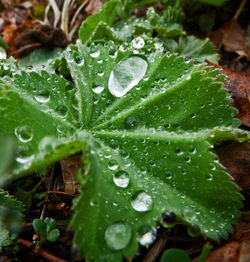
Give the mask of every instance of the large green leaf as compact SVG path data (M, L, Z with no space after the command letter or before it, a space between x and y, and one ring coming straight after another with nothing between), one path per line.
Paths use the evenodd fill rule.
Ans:
M210 150L212 142L235 138L233 127L239 126L239 121L233 118L237 111L231 107L231 99L227 97L226 90L221 88L224 77L202 65L195 65L189 61L185 62L181 57L163 55L159 53L148 56L140 54L140 49L133 50L131 46L126 49L122 48L114 55L109 47L92 45L88 47L78 44L79 56L75 59L77 51L73 49L66 52L66 58L77 87L81 96L82 119L86 130L81 134L87 145L85 156L85 171L89 175L83 186L82 194L77 203L72 224L75 231L75 241L80 245L85 256L96 261L120 261L122 256L131 257L136 251L136 241L146 230L150 230L167 210L175 212L178 217L183 218L189 223L198 225L202 233L213 239L227 236L227 232L232 232L231 223L235 223L240 214L238 209L241 205L241 197L237 192L237 186L231 182L227 173L222 169L215 156ZM85 61L80 67L78 61Z
M0 107L3 113L0 118L0 125L4 131L16 135L18 142L18 146L14 176L33 171L79 151L83 151L84 175L81 195L77 201L72 226L75 232L75 240L88 260L101 261L121 261L122 256L129 257L134 255L137 249L137 241L158 222L164 212L171 211L188 224L197 224L202 233L213 239L227 236L240 214L241 198L236 185L230 181L230 177L223 169L210 149L213 144L228 140L244 140L237 128L239 120L233 118L237 111L231 107L231 100L227 95L227 91L221 87L225 78L209 68L174 55L165 55L161 52L146 51L145 45L135 44L133 42L119 47L110 42L104 45L83 45L79 42L65 51L65 56L74 84L54 74L49 74L43 71L39 74L35 72L16 74L13 80L5 77L0 83Z

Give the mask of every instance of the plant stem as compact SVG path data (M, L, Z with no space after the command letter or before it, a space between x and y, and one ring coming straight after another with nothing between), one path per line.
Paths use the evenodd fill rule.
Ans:
M49 253L41 248L35 250L31 250L35 253L40 255L48 260L52 262L69 262L69 261L59 258ZM33 244L31 242L20 238L18 238L18 242L28 247L29 247Z
M237 20L244 7L245 3L246 5L247 0L242 0L241 3L234 16L233 19Z

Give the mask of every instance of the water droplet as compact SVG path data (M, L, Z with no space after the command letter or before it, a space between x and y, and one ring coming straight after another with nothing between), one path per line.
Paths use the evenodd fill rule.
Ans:
M94 86L92 89L94 93L98 94L102 92L104 90L104 86Z
M100 53L100 50L98 50L90 54L91 57L95 58L99 57Z
M121 156L125 159L127 159L129 157L129 153L125 150L121 150L120 153Z
M150 231L142 232L146 230L144 230L138 233L137 238L137 239L142 246L148 246L154 242L155 241L157 232L155 228L154 228L150 230L148 229L146 229Z
M191 112L190 115L191 118L195 118L196 117L196 113L195 112Z
M100 76L100 77L104 75L104 72L100 72L99 71L98 76Z
M58 113L62 116L65 116L67 113L67 108L63 105L59 105L56 109L57 113Z
M130 241L132 236L132 231L129 225L125 224L120 222L121 223L116 223L111 225L106 229L105 234L105 240L109 248L113 249L114 250L121 250L125 248L126 248Z
M182 155L183 153L183 151L181 147L179 146L177 146L175 151L176 151L177 156L178 155Z
M116 170L118 168L118 164L116 160L110 160L108 164L108 168L111 170Z
M111 94L117 97L121 97L123 96L130 90L140 82L140 81L144 76L147 70L148 64L144 59L138 56L131 56L127 58L126 58L118 63L110 75L108 84L109 90Z
M112 139L110 142L110 147L113 149L118 149L119 147L119 143L115 140Z
M200 230L199 226L196 225L196 224L192 224L188 226L187 230L188 234L192 237L198 237L200 234Z
M172 179L172 174L170 172L166 172L166 178L168 179Z
M213 179L213 175L211 173L207 173L209 174L206 174L206 178L208 181L212 181Z
M128 173L125 171L121 171L117 172L113 178L114 183L118 186L124 188L126 188L128 185L130 181L130 179Z
M16 136L19 140L20 141L24 143L30 142L32 140L33 136L33 130L29 127L25 125L24 126L20 126L16 128L14 132Z
M27 164L27 163L32 161L34 159L34 155L29 155L31 156L25 156L27 157L21 156L16 157L16 161L19 163L23 164Z
M139 212L145 212L151 210L152 208L153 201L151 196L146 193L147 192L139 191L141 192L137 192L132 198L131 204L134 209Z
M145 44L145 42L143 38L142 37L138 37L134 39L133 38L132 43L133 47L139 49L143 48L143 47Z
M175 224L176 222L176 216L174 212L165 212L167 213L163 214L162 218L163 224L164 225L166 224L168 228L170 226L168 225Z
M131 115L127 117L126 117L124 121L124 128L129 129L134 128L138 126L140 122L140 117L136 115Z
M50 96L48 91L46 90L39 90L35 96L36 101L41 103L45 103L49 101L50 100Z

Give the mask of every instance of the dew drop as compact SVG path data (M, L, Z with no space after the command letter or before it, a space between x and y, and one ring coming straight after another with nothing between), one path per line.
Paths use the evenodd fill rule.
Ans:
M138 126L140 122L140 117L136 115L131 115L127 117L126 117L124 121L124 128L129 129L130 129L134 128Z
M142 246L148 246L154 242L156 238L156 234L157 232L155 228L153 228L153 229L147 232L142 232L137 235L137 239Z
M109 248L113 249L114 250L121 250L125 248L126 248L130 241L132 236L132 231L129 225L120 222L118 223L113 224L109 226L108 226L105 232L105 240Z
M114 183L118 186L124 188L126 188L128 185L130 181L128 173L125 171L120 171L118 172L117 172L113 178Z
M108 164L108 168L111 170L116 170L118 168L118 164L116 160L110 160Z
M139 212L145 212L151 210L152 208L153 201L151 196L146 193L147 192L139 191L141 192L137 192L132 198L131 204L134 209Z
M175 150L177 155L182 155L183 153L183 151L181 147L179 146L177 146Z
M41 103L45 103L49 101L50 100L50 96L48 91L46 90L39 90L35 96L36 101Z
M16 160L18 163L25 164L32 161L34 159L34 155L29 155L31 156L25 156L27 157L21 156L16 157Z
M209 174L206 174L206 178L208 181L212 181L213 179L213 175L211 173L207 173Z
M100 53L100 50L98 50L90 54L91 57L95 58L99 57Z
M67 109L64 105L60 105L56 108L56 112L62 116L65 116L67 113Z
M94 93L98 94L102 92L104 90L104 86L94 86L92 89Z
M109 78L108 87L111 94L117 97L121 97L123 96L135 86L137 85L144 76L147 70L148 64L144 59L139 56L131 56L119 62L111 73Z
M132 40L132 44L134 48L139 49L143 48L145 44L144 39L142 37L138 37Z
M33 136L33 130L29 127L26 125L22 126L20 126L16 128L14 132L19 141L23 142L24 143L30 142L32 140Z

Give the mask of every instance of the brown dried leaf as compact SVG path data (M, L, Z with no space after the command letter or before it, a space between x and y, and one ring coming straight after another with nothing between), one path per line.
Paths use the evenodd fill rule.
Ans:
M250 50L248 46L246 44L246 34L237 21L237 20L233 19L230 21L225 23L222 27L215 31L210 34L209 36L211 40L219 50L223 45L225 49L225 50L231 52L235 52L241 56L245 56L250 62Z
M100 9L103 4L103 2L99 0L90 0L88 4L85 9L85 10L89 15L97 13Z
M218 68L222 69L222 73L226 74L228 77L229 81L228 81L224 84L224 88L225 87L232 92L232 94L234 105L239 111L237 117L241 120L243 124L249 127L250 127L250 74L243 72L241 72L233 71L224 67L208 62L209 65Z
M241 243L239 242L233 241L218 249L211 252L209 256L206 261L207 262L239 262L239 258Z
M218 147L217 147L216 151L219 156L221 163L226 167L228 172L232 175L235 180L235 181L243 190L246 194L250 194L250 178L249 174L250 166L250 143L247 141L243 143L235 143Z
M60 161L62 170L62 174L64 182L65 192L69 194L74 194L76 190L76 189L80 188L80 186L77 181L76 178L76 174L80 167L82 167L82 164L80 158L82 156L78 155L74 155Z

